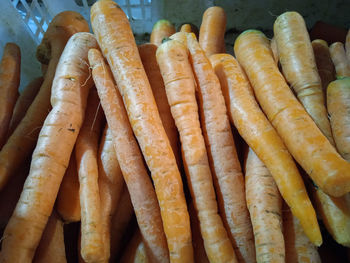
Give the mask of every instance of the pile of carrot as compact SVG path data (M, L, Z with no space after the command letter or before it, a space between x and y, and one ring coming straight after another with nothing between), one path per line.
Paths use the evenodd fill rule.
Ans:
M91 23L93 34L89 33L88 23L79 13L63 11L53 19L37 51L37 59L42 64L43 75L32 79L23 92L19 94L21 57L20 48L14 43L6 44L0 64L0 263L27 262L321 262L330 236L343 254L341 259L345 262L346 248L350 246L350 29L344 42L328 43L321 39L311 41L303 18L298 12L286 12L277 17L273 29L274 36L271 40L258 30L246 30L238 36L233 47L235 56L227 54L225 41L226 15L224 8L216 6L208 8L204 13L199 32L193 24L184 23L177 32L174 24L164 18L154 24L149 43L137 46L128 18L121 8L113 0L99 0L91 8ZM76 233L66 233L64 224L77 227Z

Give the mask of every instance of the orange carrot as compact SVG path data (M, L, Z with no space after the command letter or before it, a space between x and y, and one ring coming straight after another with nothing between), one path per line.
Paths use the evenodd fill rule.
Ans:
M2 58L0 62L0 123L0 150L7 139L8 129L13 112L14 107L18 96L19 95L18 91L20 80L21 54L20 49L15 43L7 43L4 48Z
M280 61L284 75L287 81L296 93L297 97L316 124L329 141L334 145L334 141L332 135L329 121L327 115L322 87L321 80L318 74L317 68L313 51L309 36L303 17L298 12L285 12L277 18L274 24L274 32Z
M18 98L14 107L12 117L9 125L8 136L10 136L18 125L24 116L37 94L41 86L43 81L43 77L39 77L34 79L27 85Z
M101 202L101 222L103 238L103 242L105 249L105 258L110 258L110 244L111 236L110 238L111 223L112 217L116 209L121 195L124 182L122 174L116 155L114 148L112 133L106 124L102 137L100 144L98 163L99 171L99 176L98 180L99 186L99 190Z
M186 23L182 25L179 31L181 32L190 33L191 33L191 32L195 34L198 39L199 32L198 27L191 23Z
M323 40L319 39L318 39L311 41L316 63L319 75L321 80L324 98L325 103L326 101L326 96L328 84L335 79L335 70L330 54L327 42Z
M183 262L193 261L193 251L191 241L190 223L181 178L171 146L163 127L146 73L145 73L129 23L125 14L115 2L108 0L95 2L91 10L91 16L92 26L102 50L109 63L125 106L131 125L151 174L155 188L161 212L165 234L167 239L171 260Z
M163 40L163 39L167 38L176 32L176 30L173 24L169 21L165 19L161 19L163 20L158 20L154 25L151 34L150 39L150 43L157 45L157 46L161 44Z
M16 170L29 155L35 147L40 130L47 115L51 108L50 102L50 98L52 82L54 78L57 64L68 39L76 32L89 31L88 24L80 14L71 11L68 11L57 14L51 22L45 34L42 42L37 49L37 57L42 62L49 63L48 72L46 73L44 81L36 97L23 118L17 127L8 139L7 143L2 147L0 154L0 190L3 188L9 178L14 174Z
M337 78L348 77L350 77L350 63L347 59L346 54L343 43L339 42L334 42L329 48L331 58L335 67Z
M222 93L219 81L208 59L196 40L193 34L187 35L187 45L190 52L190 58L199 89L199 97L201 120L201 124L208 153L209 161L215 184L220 213L223 217L224 222L230 239L233 244L237 258L239 262L254 262L255 257L253 232L248 210L246 205L244 185L244 180L237 154L225 103Z
M345 43L345 49L348 62L349 64L350 62L350 29L349 29L346 36Z
M316 215L308 196L302 179L296 166L292 158L278 134L261 110L254 97L252 89L247 78L239 64L231 55L225 54L211 55L211 61L220 80L221 85L230 114L236 128L244 139L268 168L275 181L282 196L291 208L294 214L300 219L305 230L308 236L314 243L319 245L322 243L322 239L317 220ZM271 55L271 62L275 65ZM268 40L265 44L269 45Z
M218 6L214 6L207 9L203 14L202 23L200 27L199 38L199 43L205 52L208 57L213 54L225 52L225 43L224 38L226 26L226 15L224 9Z
M104 256L105 249L102 236L101 200L100 199L98 181L98 168L97 159L98 143L102 127L103 115L96 89L92 88L90 91L87 102L88 107L85 113L85 118L76 142L75 153L80 187L79 192L81 212L81 255L86 262L95 262L104 261L108 260Z
M171 108L171 112L176 124L180 137L185 169L188 181L200 224L201 231L204 242L206 252L211 262L237 262L232 245L229 239L221 218L218 214L218 210L212 178L204 140L200 125L198 113L198 108L195 95L195 88L192 73L191 65L188 59L188 52L185 46L175 40L170 40L158 47L156 56L165 85L167 97Z
M350 164L344 161L327 139L318 128L298 101L286 83L283 77L274 63L268 41L263 32L252 30L243 33L236 39L235 48L235 53L239 61L245 70L254 89L256 97L265 113L283 140L291 154L309 175L318 186L326 193L333 196L341 196L350 191ZM259 157L266 163L256 150ZM308 236L307 229L303 228ZM283 191L279 188L282 195L283 197Z
M79 190L80 186L75 155L71 155L70 161L62 181L57 197L56 203L56 207L57 211L62 218L66 223L77 222L81 220L81 210L80 203Z
M167 100L164 84L157 62L156 58L156 54L157 46L152 44L143 44L138 47L141 59L146 73L150 83L157 106L162 123L164 127L166 133L168 137L177 162L178 167L180 168L182 164L179 143L179 137L178 133L173 117L172 117L169 104Z
M285 262L285 251L282 224L282 199L275 182L269 171L262 161L261 161L250 147L249 150L245 166L245 171L246 193L247 203L251 218L254 231L255 240L256 258L256 262Z
M106 118L112 133L114 147L121 170L125 181L128 188L139 226L149 254L150 259L156 262L168 262L169 258L166 240L163 229L159 206L155 192L143 161L142 155L133 134L122 99L114 83L111 71L104 61L102 54L96 49L89 50L89 61L92 68L92 73Z
M277 46L276 38L274 37L273 37L270 42L270 46L273 56L274 60L276 64L277 65L278 65L279 59L278 51Z
M144 244L142 241L142 237L140 233L139 229L137 229L127 247L120 261L122 263L146 263L150 262L147 256Z
M47 117L41 130L32 158L30 172L27 178L20 198L12 216L5 230L0 257L0 262L31 262L50 214L51 214L61 181L69 162L70 156L83 120L88 92L92 85L87 60L88 49L98 46L95 39L91 33L76 33L68 42L62 54L53 83L51 99L53 108Z

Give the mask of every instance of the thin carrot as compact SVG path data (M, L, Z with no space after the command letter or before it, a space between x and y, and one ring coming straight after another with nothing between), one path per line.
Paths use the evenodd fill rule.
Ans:
M203 14L202 23L200 27L199 38L199 43L205 52L208 57L213 54L225 52L225 43L224 38L226 26L226 15L224 9L218 6L214 6L207 9Z
M52 213L49 218L41 239L38 247L36 250L34 258L32 263L48 263L46 262L55 263L63 263L67 262L65 250L64 237L63 227L63 223L55 211L54 209Z
M350 77L350 62L347 60L346 53L344 48L344 44L340 42L336 42L332 44L331 44L329 48L331 58L335 67L337 78L348 77Z
M327 115L322 88L321 80L318 74L314 55L308 32L303 18L298 12L286 12L276 18L274 25L274 32L280 61L284 75L287 81L296 93L297 97L316 124L329 141L334 145L334 141L332 135L329 121Z
M349 29L346 36L345 43L345 49L348 62L350 65L350 29Z
M165 19L163 19L156 22L153 27L150 38L150 43L154 44L158 46L161 44L164 38L167 38L176 32L176 30L173 24L169 21Z
M89 73L89 66L87 62L87 54L89 49L98 46L95 39L91 33L76 33L68 42L62 54L53 83L51 100L53 108L47 117L41 130L32 158L30 172L27 178L20 198L12 216L5 230L0 257L0 262L31 262L35 251L48 219L52 211L62 179L69 162L70 156L83 120L88 92L93 83Z
M178 133L173 117L172 117L169 104L167 100L164 84L157 62L156 58L156 54L157 46L153 44L142 44L138 48L143 65L151 86L154 97L156 102L160 117L166 133L168 137L177 162L178 167L180 168L182 164L181 158L179 137Z
M101 200L101 225L102 227L103 241L105 249L105 258L110 258L110 246L111 238L110 234L111 228L111 223L112 217L116 209L123 189L124 181L122 174L116 155L114 148L112 133L106 124L102 137L100 144L98 163L99 171L99 178L98 178L100 198Z
M181 178L171 146L163 127L147 76L144 70L130 26L126 16L119 6L114 1L107 0L96 2L91 9L91 16L92 26L102 50L110 65L122 97L131 125L151 174L155 188L161 212L163 224L171 259L173 261L189 262L193 260L193 251L191 241L190 223Z
M18 125L22 119L39 91L40 88L43 82L43 77L39 77L34 79L27 85L18 98L14 107L12 117L9 126L8 132L8 136L10 136Z
M156 56L165 85L167 97L171 108L171 112L176 124L180 137L185 169L192 196L200 223L200 227L207 255L211 262L237 262L233 248L218 212L218 208L208 159L203 136L199 121L198 108L195 95L195 87L192 75L191 63L188 60L188 51L185 46L175 40L170 40L158 47Z
M112 74L101 53L95 49L89 50L89 61L92 68L92 73L107 121L112 133L114 147L121 170L125 181L128 188L139 226L149 254L150 259L156 262L169 262L169 257L166 240L163 229L160 211L155 191L144 164L141 152L132 131L122 99L113 80Z
M326 96L328 84L335 79L335 70L330 54L327 42L323 40L319 39L316 39L311 42L314 54L318 72L321 80L324 98L325 103L326 101Z
M235 251L235 253L239 262L254 262L255 258L254 240L253 231L245 199L244 180L240 164L238 158L225 103L222 93L219 80L214 71L208 59L196 40L194 34L188 34L187 39L187 45L190 52L190 58L199 90L199 107L201 124L208 153L209 161L214 180L220 213Z
M283 206L283 223L284 235L285 243L286 263L296 263L294 262L303 263L321 263L321 260L317 250L317 247L313 244L310 241L305 234L298 219L295 217L293 215L287 206Z
M190 23L186 23L182 25L181 26L181 27L179 31L180 32L190 33L194 33L198 39L199 34L199 30L198 30L197 26L193 25L195 24Z
M92 88L90 91L87 102L88 106L85 113L85 118L76 141L75 152L80 187L79 192L81 212L81 255L86 262L92 262L107 261L104 253L105 249L102 236L101 202L100 198L98 180L98 165L97 161L98 143L101 131L103 116L96 88Z
M56 15L50 24L45 34L41 44L37 47L37 58L42 62L50 63L43 83L36 97L23 118L17 127L8 139L7 143L2 147L0 154L0 190L3 188L9 178L14 174L16 170L29 155L35 147L40 130L47 115L51 108L50 98L52 82L54 78L58 61L65 46L68 40L74 33L79 32L89 31L88 24L80 14L70 11L66 11Z
M80 187L75 154L73 154L70 158L69 164L66 171L61 183L56 202L56 209L60 216L61 216L65 223L76 222L81 221L81 212L79 192Z
M291 208L294 214L300 219L305 230L308 236L314 243L319 245L322 243L322 239L317 220L316 215L308 196L302 179L296 166L292 158L278 134L261 110L254 97L252 89L247 78L239 64L231 55L225 54L211 55L211 61L219 78L223 92L230 114L235 126L243 138L268 168L275 181L282 196ZM275 66L271 53L271 62ZM266 45L270 45L267 40Z
M320 188L326 193L333 196L341 196L350 191L350 164L344 161L327 139L318 128L301 105L297 100L285 81L275 64L273 60L268 40L262 32L253 30L243 32L236 40L235 47L235 53L239 61L247 74L255 92L256 97L263 110L283 140L289 151L296 160L303 168ZM258 153L259 157L266 163ZM304 228L308 236L307 229ZM283 197L283 191L280 190Z
M139 229L137 229L127 247L120 261L122 263L146 263L150 262L147 256L144 244L142 240L142 236L140 233Z
M256 258L256 262L285 262L285 250L282 223L282 200L276 184L268 169L250 147L249 150L245 166L245 179L247 203L251 218L254 231L255 240Z
M20 80L21 54L20 48L14 43L7 43L4 48L2 58L0 62L0 123L0 150L7 139L8 128L10 123L13 112L14 107L19 94L18 91Z
M273 56L274 60L276 64L277 65L278 65L279 59L278 51L277 46L276 38L274 37L273 37L270 42L270 46Z

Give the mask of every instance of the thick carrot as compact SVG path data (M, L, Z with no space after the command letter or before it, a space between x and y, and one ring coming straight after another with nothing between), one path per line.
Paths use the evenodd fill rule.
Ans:
M35 251L48 219L52 211L62 179L69 162L70 156L83 120L88 92L93 83L89 73L89 66L87 62L87 54L89 49L98 46L95 39L91 33L76 33L68 42L62 54L53 83L51 101L53 107L46 119L40 133L37 144L32 157L30 172L27 178L20 198L13 214L5 230L0 257L0 262L31 262Z
M63 263L67 262L65 250L64 238L63 225L62 221L54 210L49 218L38 247L36 250L34 258L32 263L45 263L49 262L56 263Z
M318 74L317 68L313 51L309 36L303 17L298 12L286 12L279 16L278 16L274 24L274 32L280 61L284 75L287 81L296 93L297 97L316 124L329 141L334 145L334 141L332 135L329 121L327 115L322 88L321 80Z
M154 44L158 46L162 43L163 39L167 38L176 32L176 30L173 24L169 21L165 19L163 19L156 22L153 27L150 38L150 43Z
M167 97L171 108L171 112L176 124L180 137L185 169L188 181L200 224L201 231L204 242L206 252L211 262L237 262L233 248L218 212L218 208L208 159L203 136L199 121L198 108L195 95L195 88L192 73L191 65L188 59L188 51L185 46L175 40L170 40L158 47L156 55L157 59L165 85Z
M107 261L104 253L105 249L102 236L102 231L101 204L98 181L98 165L97 160L98 144L100 136L103 118L103 112L100 107L100 103L96 89L92 88L90 91L87 102L88 106L85 113L85 118L77 139L75 149L75 154L79 179L79 192L81 212L81 255L86 262L92 262Z
M345 43L345 49L348 62L350 65L350 29L349 29L346 36Z
M59 214L66 223L77 222L81 220L81 212L79 192L80 187L75 154L73 154L70 158L69 164L66 171L61 183L56 202L56 209Z
M18 125L24 116L37 94L38 93L43 81L43 77L39 77L34 79L27 85L18 98L14 107L12 117L9 126L8 132L8 136L10 136Z
M297 161L309 175L318 186L326 193L333 196L341 196L350 191L350 164L343 160L331 144L318 128L298 101L286 83L282 75L274 63L268 41L264 34L260 31L250 30L243 33L236 39L235 46L235 52L239 61L245 70L254 89L256 97L265 113L283 140L289 151ZM260 155L255 151L262 160L266 163ZM280 190L283 197L283 191Z
M213 54L225 52L225 43L224 38L226 26L226 15L224 9L218 6L214 6L207 9L203 14L202 23L200 27L199 38L199 43L205 52L208 57Z
M254 231L256 255L256 262L285 262L285 251L282 224L282 200L276 184L268 169L250 147L249 150L245 166L245 182L247 203L251 218Z
M149 80L159 113L163 125L166 133L168 137L177 162L178 167L180 168L182 164L181 158L179 137L178 133L173 117L172 117L169 104L167 100L164 84L157 62L156 58L156 54L157 46L153 44L143 44L138 47L141 59L146 73Z
M322 239L315 212L310 201L302 179L296 166L292 158L278 134L261 110L254 97L252 89L247 78L239 64L231 55L225 54L211 55L211 61L220 80L221 85L230 114L235 126L240 134L243 138L268 168L275 181L282 196L291 208L294 215L300 219L305 230L308 236L314 243L319 245L322 243ZM271 56L271 61L275 67L275 64Z
M181 178L171 146L163 127L147 76L144 70L130 26L126 16L117 4L109 0L96 2L91 9L91 16L92 26L104 54L108 61L115 78L127 112L131 125L151 174L155 188L160 208L171 259L175 261L188 262L193 260L193 251L191 241L190 223Z
M99 171L99 176L98 180L99 186L99 190L101 202L101 224L103 237L103 241L105 249L105 258L110 258L110 239L111 223L112 217L116 209L122 192L124 181L122 174L116 155L113 142L112 133L106 124L102 137L100 144L98 163Z
M20 80L21 54L20 48L14 43L7 43L4 48L2 58L0 62L0 123L0 150L7 139L7 135L9 126L13 112L14 107L19 94L18 91Z
M140 229L137 229L133 236L131 240L128 244L126 249L120 261L122 263L146 263L150 262L147 256L144 244L142 241L142 236L139 230Z
M336 43L331 44L329 48L331 58L335 67L337 78L348 77L350 77L350 63L347 59L346 54L343 43L339 42L334 42Z
M321 260L317 250L317 247L313 244L310 241L305 234L298 219L295 217L293 215L287 206L283 206L283 224L285 244L286 263L296 263L294 262L303 263L321 263Z
M122 99L116 86L113 79L112 74L101 53L95 49L89 50L89 61L92 68L92 73L106 118L112 134L115 152L125 181L128 188L139 226L149 254L150 259L156 262L169 262L169 257L166 240L163 229L160 211L155 191L144 164L141 152L132 131Z
M273 37L270 42L270 46L273 56L274 60L276 64L277 65L278 65L279 59L278 51L277 46L276 38L274 37Z
M54 78L57 64L68 39L76 32L89 31L88 24L80 14L71 11L68 11L57 14L51 22L45 34L42 42L37 49L37 58L41 61L49 62L48 72L46 73L44 81L36 97L23 118L17 127L8 139L7 143L2 147L0 154L0 190L3 188L9 178L14 174L16 170L29 155L35 147L38 135L45 119L51 108L50 102L50 98L52 82Z
M222 93L219 80L214 71L208 59L196 40L194 35L190 34L187 37L187 45L190 52L190 58L199 89L199 106L201 124L208 153L209 161L214 180L220 212L222 216L230 239L232 243L239 262L254 262L255 258L254 241L253 231L246 203L244 185L244 180L237 154L225 103Z
M327 42L323 40L319 39L316 39L311 42L314 54L318 72L321 80L324 98L325 103L326 101L326 96L328 84L335 79L335 70L330 54Z

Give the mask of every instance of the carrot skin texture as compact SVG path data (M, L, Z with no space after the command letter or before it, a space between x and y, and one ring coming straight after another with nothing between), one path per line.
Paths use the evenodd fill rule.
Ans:
M171 146L161 122L152 91L141 61L128 20L118 5L109 0L96 2L91 9L92 27L103 52L109 63L128 114L129 120L151 174L154 184L162 216L163 225L169 249L171 261L180 261L189 262L193 261L193 250L191 242L190 222L183 190L182 181Z
M332 135L329 121L327 115L322 88L321 80L318 74L317 68L313 51L309 36L303 17L298 12L286 12L279 16L278 16L274 24L274 35L276 40L280 63L282 67L283 73L287 81L296 93L299 100L319 128L332 144L334 146L334 141Z
M275 37L273 37L270 42L270 46L273 56L274 60L276 64L277 66L279 62L279 57L278 52L277 45Z
M142 235L141 235L139 230L136 230L131 240L128 244L126 249L120 261L122 263L146 263L150 262L147 256L145 249L145 247L142 240Z
M196 77L198 89L201 119L201 124L208 153L209 161L215 184L219 208L221 214L230 239L233 244L235 252L239 262L254 262L255 258L253 231L246 203L244 185L244 180L237 154L225 103L222 93L219 81L212 67L210 62L194 37L190 33L187 37L187 45L190 52L190 56L192 67Z
M302 179L296 166L292 158L278 134L261 110L254 97L252 89L247 78L239 64L231 55L225 54L218 54L211 56L211 61L219 78L225 99L235 126L244 139L268 168L276 183L282 196L292 209L294 214L303 221L303 226L306 230L310 239L315 243L319 245L322 243L322 239L317 220L316 215L308 196ZM275 67L275 64L271 56L271 61Z
M96 49L89 50L89 61L92 68L92 72L95 83L107 121L112 133L116 155L122 171L124 179L128 188L135 212L139 227L143 236L150 258L155 262L168 262L169 258L166 240L163 229L160 211L156 195L153 186L143 162L142 155L133 134L122 99L114 82L111 71L104 61L102 54Z
M175 40L171 40L162 44L157 50L157 59L165 85L167 97L171 108L171 112L179 132L186 174L200 224L201 231L207 255L210 262L237 262L232 245L219 215L215 195L210 168L200 125L198 113L198 108L195 96L195 86L191 71L191 66L188 60L188 52L185 46Z
M163 19L156 22L153 27L150 38L150 43L155 45L158 46L161 44L164 38L167 38L173 34L176 33L176 30L173 24L170 21Z
M348 77L350 77L350 62L346 59L346 54L343 43L339 42L334 42L329 48L331 58L335 67L337 78Z
M192 32L192 28L190 24L183 24L181 27L180 32L191 33Z
M224 38L226 26L226 15L224 9L218 6L214 6L207 9L203 14L202 23L200 27L199 38L199 43L202 48L205 52L208 57L209 57L213 54L225 52L225 43Z
M282 199L274 180L269 171L260 159L256 155L250 147L247 158L245 171L246 195L248 208L251 216L254 232L255 240L256 256L257 262L285 262L285 250L282 223Z
M235 43L235 53L239 61L247 74L252 85L257 99L266 115L283 140L289 151L295 159L309 175L318 186L326 193L332 196L339 197L350 191L350 164L344 161L327 139L318 128L301 105L297 100L286 83L283 77L274 63L267 39L263 33L259 31L251 30L241 34Z
M3 55L0 64L0 125L0 150L7 139L7 135L9 126L13 112L14 107L19 94L18 89L20 81L21 53L20 48L14 43L6 43L3 51Z
M68 42L63 52L58 66L52 88L51 102L53 107L46 119L40 133L37 144L33 154L30 171L25 183L22 193L14 212L5 230L0 262L31 262L48 218L52 211L63 176L68 165L71 153L83 120L88 92L93 83L89 73L89 67L87 63L87 53L90 48L97 47L96 39L89 33L76 33Z
M37 50L37 57L49 63L47 72L43 83L36 97L23 118L17 127L8 139L7 143L3 147L0 152L0 191L6 183L9 177L13 175L19 165L27 158L34 148L41 128L46 117L51 108L50 101L51 87L56 71L56 67L62 52L70 36L77 32L85 32L89 31L88 24L80 14L71 11L68 11L57 14L51 22L41 44Z

